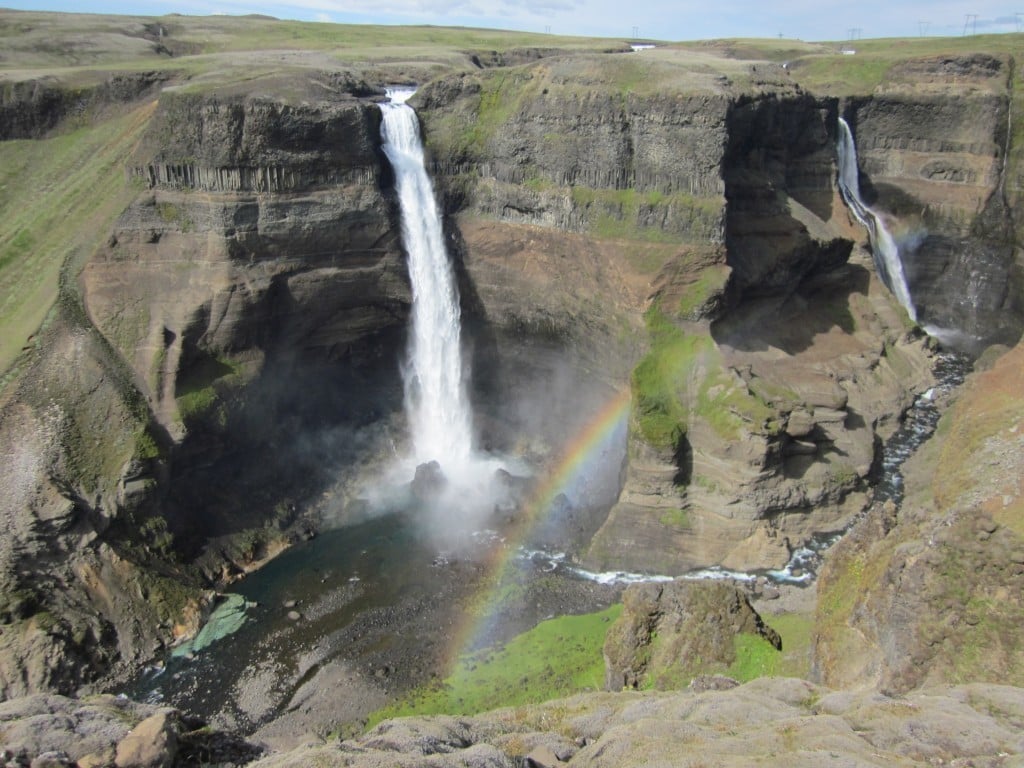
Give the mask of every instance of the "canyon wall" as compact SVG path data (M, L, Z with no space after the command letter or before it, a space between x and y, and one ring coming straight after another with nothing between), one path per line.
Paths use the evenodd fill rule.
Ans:
M1019 246L1013 245L1020 214L1013 211L1022 185L1011 161L1012 105L1015 60L983 54L916 60L895 67L884 86L871 95L847 98L842 109L855 134L866 200L891 216L911 290L922 324L961 331L976 338L976 350L991 342L1013 343L1020 335L1024 287Z
M847 265L854 241L863 238L848 218L834 185L836 99L809 96L777 65L737 65L726 74L681 70L664 61L627 56L598 62L587 57L547 61L508 72L458 76L434 83L417 96L436 173L464 240L464 261L490 324L515 331L536 296L549 303L543 319L569 340L584 323L590 343L602 341L590 359L616 381L637 362L631 377L634 401L630 454L622 496L583 557L588 567L676 573L712 563L738 568L780 567L812 531L840 529L862 506L864 481L872 471L877 441L929 378L926 352L860 258ZM600 317L613 307L632 311L632 332L625 338ZM597 292L578 267L595 259L604 278ZM569 271L551 254L574 252ZM646 332L634 330L642 314Z
M908 227L902 241L917 243L912 269L926 317L1007 338L1019 330L1012 196L1001 196L1007 131L1006 62L961 64L979 92L950 97L941 70L913 76L935 88L844 99L808 94L779 66L722 61L719 67L682 65L669 58L586 54L453 75L429 83L416 97L460 284L482 445L547 456L617 388L632 388L633 405L622 495L577 556L589 567L677 573L699 566L778 568L811 534L842 529L865 505L881 442L931 376L928 344L872 273L863 231L851 221L835 189L835 118L847 115L862 145L864 189ZM4 694L72 687L154 653L198 618L204 586L225 581L286 544L303 512L344 513L344 493L329 511L323 499L354 466L377 461L388 438L402 435L400 361L410 298L388 168L381 152L376 89L347 76L318 72L214 89L195 84L164 87L144 139L126 161L126 180L138 194L77 278L65 278L59 317L41 337L40 351L5 396L0 424L7 465L20 468L3 486L4 515L14 527L2 550L6 593ZM942 275L968 275L978 299L958 310Z

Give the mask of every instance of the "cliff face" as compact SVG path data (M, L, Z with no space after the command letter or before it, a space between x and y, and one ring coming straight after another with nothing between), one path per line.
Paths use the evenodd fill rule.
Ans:
M152 98L159 94L160 89L170 78L169 74L159 71L114 74L95 84L72 88L54 78L43 77L26 80L6 81L0 89L0 140L38 138L58 127L67 128L69 123L74 126L87 125L101 118L104 110L113 105L135 102L142 98Z
M285 100L182 94L166 91L126 172L140 193L119 219L106 244L87 262L77 286L69 275L63 281L59 314L37 341L39 351L5 401L0 425L9 475L1 486L9 531L3 547L4 625L0 688L5 696L45 689L71 690L101 674L151 658L161 646L194 629L201 614L203 580L191 562L198 556L206 579L217 580L281 547L300 500L333 482L336 465L354 452L353 429L392 414L401 395L396 372L410 293L386 195L386 165L379 153L379 111L374 104L343 96L296 107ZM222 492L228 476L234 492Z
M543 62L528 68L441 80L417 96L434 165L463 238L466 268L491 327L513 331L532 320L530 306L547 306L540 318L615 381L633 364L634 420L625 489L585 556L591 567L670 572L718 562L741 568L780 566L811 531L840 528L864 500L853 492L871 470L877 437L929 379L921 345L908 339L899 313L862 265L843 267L859 234L849 221L834 186L836 101L803 94L779 66L738 66L727 75L682 71L663 61L626 56L598 63L585 57ZM629 328L644 311L648 333L623 339L614 312L624 310ZM551 253L572 252L571 275Z
M85 268L81 281L90 318L130 364L157 421L173 441L164 499L171 528L187 551L196 552L209 537L241 530L279 515L272 511L325 480L338 455L346 453L342 433L393 412L401 397L397 366L410 298L407 277L394 226L395 212L384 194L388 171L379 150L380 112L374 104L347 97L296 106L284 101L168 93L163 97L131 171L147 188L121 217L107 245ZM227 471L262 502L254 511L247 499L212 504L205 498ZM310 447L279 440L282 430L308 436Z
M1008 180L1012 125L1011 102L1015 63L1010 59L980 54L970 56L929 59L906 63L889 75L894 82L870 97L850 98L842 109L855 134L866 201L892 215L913 298L924 324L962 331L986 342L1014 342L1021 333L1022 282L1014 240L1014 191L1020 181Z

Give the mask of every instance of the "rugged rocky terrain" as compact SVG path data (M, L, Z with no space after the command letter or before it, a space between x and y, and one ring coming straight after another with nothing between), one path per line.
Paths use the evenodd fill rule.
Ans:
M837 81L822 76L823 49L784 67L761 55L675 45L636 56L607 41L501 40L468 32L437 49L332 49L339 41L303 26L263 19L241 20L242 38L221 20L78 19L70 37L46 14L3 13L1 149L53 155L54 175L41 189L9 182L3 204L22 188L42 218L14 218L1 262L4 336L17 339L0 397L0 511L9 532L0 543L0 692L4 697L109 684L196 630L214 590L324 525L349 523L366 513L354 482L404 439L399 367L410 300L390 171L381 149L379 102L387 82L424 82L416 98L459 281L481 446L518 453L541 468L614 390L632 390L629 444L618 502L583 526L594 535L570 554L588 567L679 574L695 567L776 568L813 534L841 530L868 507L882 443L916 395L931 385L934 347L874 276L863 230L849 217L836 188L836 120L845 115L857 136L865 196L894 223L921 320L961 334L972 350L1016 342L1022 328L1020 66L1003 45L901 54L872 82L842 81L843 57L830 56ZM889 693L833 694L804 682L756 683L734 692L588 699L472 720L382 726L356 742L314 747L269 761L394 764L393 744L421 751L409 764L507 764L541 744L579 764L629 764L660 743L667 756L688 733L698 743L742 710L768 714L714 741L723 756L760 738L770 750L841 750L863 761L998 760L1021 749L1008 729L1020 720L1017 690L967 685L976 680L1018 682L1019 571L1018 352L1012 352L973 385L1001 395L962 402L947 418L949 437L918 459L904 511L873 510L838 549L822 578L815 672L827 686L875 682ZM947 717L967 718L978 741L922 738ZM46 322L27 329L20 294L48 297ZM108 24L107 48L83 46L79 31ZM886 696L946 682L967 686L895 700ZM98 126L104 151L74 153ZM51 242L66 211L72 234ZM648 712L673 726L645 729ZM31 47L41 33L61 44Z
M1023 682L1018 629L1023 614L1019 584L1024 575L1024 544L1021 530L1022 392L1024 350L1019 346L970 379L965 393L944 417L937 436L908 465L907 496L898 515L878 509L866 518L836 547L820 577L816 673L831 687L870 683L898 693L938 681L985 681L1019 685Z
M355 740L327 743L313 741L288 753L268 755L250 766L348 766L363 768L390 766L504 768L528 764L536 766L737 766L790 764L808 767L838 762L857 766L1016 765L1024 749L1021 741L1022 689L990 684L959 685L925 689L906 696L891 696L864 689L854 692L833 691L800 679L761 679L739 687L713 690L661 693L622 692L585 695L527 708L508 709L476 717L439 717L388 721ZM142 713L120 703L57 701L40 697L7 705L0 715L11 736L5 745L9 754L46 755L47 765L66 765L84 749L97 750L77 765L109 765L112 751L119 766L154 765L178 753L180 765L209 764L189 761L219 759L229 764L246 754L244 744L222 745L204 752L178 746L184 739L172 713L157 713L135 726ZM51 720L63 720L48 740L32 730ZM139 738L149 732L171 734L171 739L145 741L146 749L137 751ZM103 719L118 715L121 720L106 724ZM197 736L185 729L184 737L194 740Z

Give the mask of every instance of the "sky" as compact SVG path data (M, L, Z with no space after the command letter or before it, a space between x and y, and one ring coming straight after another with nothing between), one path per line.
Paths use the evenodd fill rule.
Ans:
M687 40L732 37L783 37L814 41L1024 31L1024 0L862 0L853 3L830 0L722 0L718 4L700 0L451 0L0 0L0 5L20 9L147 15L178 13L193 15L262 13L284 19L341 23L418 24L485 27L560 34L667 40Z

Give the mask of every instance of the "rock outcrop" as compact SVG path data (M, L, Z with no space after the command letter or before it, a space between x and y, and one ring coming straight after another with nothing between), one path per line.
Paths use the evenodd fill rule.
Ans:
M401 765L459 767L518 768L527 756L551 756L568 765L594 768L689 764L693 759L724 766L747 766L754 755L797 765L817 765L843 760L866 766L958 764L1002 764L1024 754L1018 726L1024 709L1024 691L1010 686L972 684L929 689L899 697L869 690L833 691L802 680L779 678L757 680L731 690L603 693L587 694L527 708L506 709L471 717L437 716L389 720L355 739L325 742L313 737L297 749L260 756L259 747L170 711L106 696L82 701L49 695L13 700L0 705L0 721L4 728L3 758L13 765L140 766L144 763L120 760L138 736L151 726L175 735L177 752L156 750L156 740L146 740L151 765L250 765L260 768L284 768L314 765L365 768Z
M94 768L113 766L120 768L170 768L174 766L210 764L243 765L259 757L262 751L258 746L208 726L173 709L140 704L127 699L104 695L80 700L51 694L8 700L0 705L0 723L4 731L3 756L6 765Z
M668 583L647 583L629 586L623 594L623 612L609 630L604 647L606 671L605 689L611 691L633 688L671 689L684 687L697 675L726 671L736 660L736 639L740 633L760 638L777 649L781 649L781 640L777 632L765 624L741 590L731 584L716 582L677 581Z

